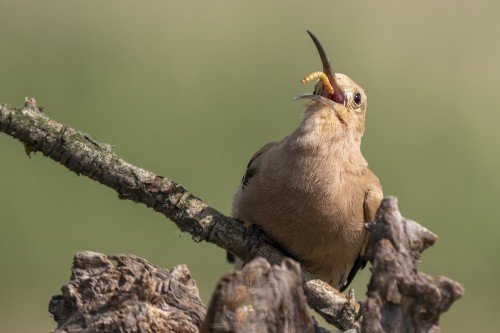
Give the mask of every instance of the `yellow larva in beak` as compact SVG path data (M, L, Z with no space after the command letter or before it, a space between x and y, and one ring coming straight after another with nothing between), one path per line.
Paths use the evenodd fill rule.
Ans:
M330 93L330 94L334 94L334 89L331 84L327 76L324 72L319 71L315 71L307 76L303 79L301 81L302 85L303 84L310 82L311 80L318 79L322 82L324 86Z

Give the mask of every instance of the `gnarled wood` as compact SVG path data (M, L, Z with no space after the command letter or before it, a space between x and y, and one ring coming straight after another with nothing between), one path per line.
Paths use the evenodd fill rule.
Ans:
M213 333L236 332L247 333L253 332L314 333L314 323L310 315L306 300L302 288L300 266L290 259L285 259L281 265L270 265L266 260L259 258L248 263L242 270L229 273L220 280L213 295L201 333Z
M54 333L99 332L164 332L197 333L206 313L206 309L199 297L197 287L186 266L180 265L168 270L153 266L143 259L130 255L119 255L111 256L87 251L76 254L73 263L71 281L62 288L62 295L53 296L48 309L59 325ZM116 268L109 259L117 262Z
M444 311L448 310L452 303L463 295L464 289L460 284L447 278L439 277L435 281L429 276L417 270L422 252L436 242L437 236L427 229L415 222L402 217L397 206L397 199L393 197L384 199L377 213L375 222L370 225L372 241L367 256L372 265L372 275L367 294L368 298L362 326L362 332L371 333L396 332L405 332L409 333L418 332L439 332L439 317Z

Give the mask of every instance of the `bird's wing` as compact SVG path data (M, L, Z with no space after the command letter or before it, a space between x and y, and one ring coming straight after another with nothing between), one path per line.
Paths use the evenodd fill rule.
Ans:
M234 219L239 220L240 218L237 213L239 204L239 200L244 193L241 192L246 192L252 178L259 172L259 168L262 157L271 148L277 144L276 142L272 142L265 145L261 148L254 154L250 160L247 165L246 170L242 178L240 186L234 197L232 206L233 206L232 210L231 215ZM227 261L231 263L235 263L236 259L233 253L227 252L226 251ZM245 221L240 220L243 224Z
M380 185L377 179L377 183L372 188L367 191L365 195L364 208L364 212L365 222L373 222L375 219L375 215L378 209L383 198L383 193Z
M274 147L278 143L272 142L265 145L256 152L250 160L247 165L245 173L241 181L241 186L239 190L240 191L249 185L250 179L259 172L260 163L264 155L268 152L270 148Z
M372 188L367 190L365 194L364 207L364 216L365 222L370 222L374 221L376 212L379 207L383 197L383 195L380 184L377 182L376 186ZM355 262L349 273L346 281L339 291L344 291L349 285L359 270L365 268L367 261L366 256L365 256L368 245L370 238L369 233L367 233L365 241Z

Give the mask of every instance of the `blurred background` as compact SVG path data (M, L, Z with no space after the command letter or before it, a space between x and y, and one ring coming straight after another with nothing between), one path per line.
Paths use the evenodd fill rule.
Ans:
M324 44L336 71L345 73L359 83L368 94L367 128L362 147L365 157L381 180L385 194L398 196L402 214L423 224L439 235L439 242L425 253L421 269L430 275L445 275L463 283L467 294L442 317L443 332L495 331L498 327L497 282L499 273L498 244L500 225L496 220L499 188L499 95L500 23L497 16L500 5L491 1L442 0L312 1L94 1L2 1L0 5L0 102L21 107L26 96L35 96L50 117L90 134L94 139L115 145L115 151L125 160L175 180L224 213L229 213L232 196L251 155L266 142L282 139L298 125L305 101L292 101L293 96L313 90L313 84L302 86L299 79L321 67L315 48L304 30L311 29ZM73 255L78 251L91 250L106 253L133 253L165 268L186 262L197 282L203 301L207 303L218 279L232 267L225 262L224 251L206 243L196 244L164 217L143 206L118 199L116 193L84 177L79 177L40 154L27 158L20 142L0 133L0 332L48 332L56 326L47 310L48 302L69 279ZM363 297L369 277L366 269L354 282L358 297Z

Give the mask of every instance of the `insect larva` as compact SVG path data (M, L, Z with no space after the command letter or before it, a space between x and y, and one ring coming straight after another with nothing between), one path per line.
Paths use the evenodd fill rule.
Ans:
M320 71L315 71L301 80L301 83L306 84L304 83L310 82L310 81L315 79L319 79L332 95L334 92L334 90L326 74Z

